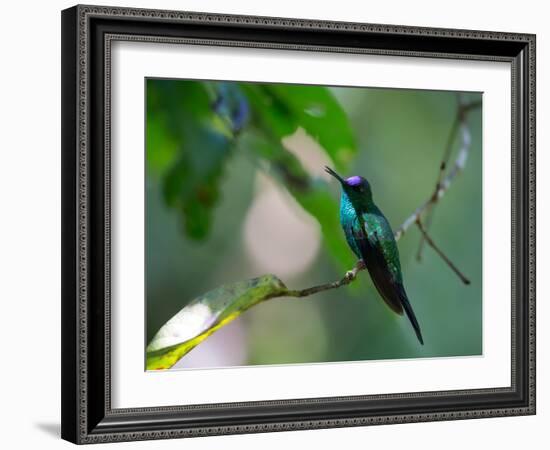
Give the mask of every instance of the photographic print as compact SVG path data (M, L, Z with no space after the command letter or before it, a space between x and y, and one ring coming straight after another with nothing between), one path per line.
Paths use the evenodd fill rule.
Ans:
M527 415L536 413L535 290L535 94L536 38L534 34L128 8L80 5L62 11L62 183L61 432L63 439L80 444Z
M363 361L389 359L482 356L482 93L263 83L149 78L145 80L146 110L146 369L153 370Z

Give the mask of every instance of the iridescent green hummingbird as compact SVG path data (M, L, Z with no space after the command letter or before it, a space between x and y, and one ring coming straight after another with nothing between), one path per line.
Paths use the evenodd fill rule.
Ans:
M360 176L354 176L344 179L329 167L325 167L326 172L336 178L340 183L342 187L340 206L340 221L348 244L357 257L363 261L378 292L387 305L400 316L405 312L413 327L419 341L423 346L423 340L420 328L404 288L398 250L392 229L387 219L374 203L370 184L366 179Z

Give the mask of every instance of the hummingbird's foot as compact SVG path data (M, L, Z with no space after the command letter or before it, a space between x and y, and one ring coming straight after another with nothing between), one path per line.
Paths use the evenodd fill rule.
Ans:
M359 271L363 270L367 267L366 266L363 260L362 259L358 260L355 266L352 270L347 271L344 277L347 283L353 281L356 277Z
M356 276L357 272L355 268L354 269L347 271L344 277L347 282L350 282L354 280Z
M345 279L349 282L353 281L356 277L358 272L365 269L365 265L362 259L358 260L355 266L352 270L347 271L345 275Z

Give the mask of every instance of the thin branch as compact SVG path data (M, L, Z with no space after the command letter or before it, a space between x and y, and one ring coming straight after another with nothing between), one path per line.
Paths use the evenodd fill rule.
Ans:
M442 160L440 164L438 176L436 183L436 189L440 185L443 178L446 170L448 166L449 160L452 152L453 144L456 138L460 123L463 122L464 114L464 104L462 98L459 93L457 96L457 109L456 113L446 144Z
M459 126L463 128L467 128L467 116L468 112L481 106L481 101L476 101L465 104L462 96L460 93L456 95L458 104L456 115L445 148L443 157L441 161L435 186L432 196L435 200L426 207L425 228L427 232L430 228L433 220L434 206L437 201L438 193L444 180L444 175L447 168L450 157ZM422 234L419 244L418 250L415 258L420 262L425 240L425 238ZM469 150L471 139L468 139L467 146L463 135L461 150L468 146L467 151ZM467 154L463 157L467 159ZM459 158L460 156L462 152L459 152ZM466 161L464 159L463 167Z
M428 231L431 227L433 221L434 211L434 204L430 204L427 210L426 215L425 221L426 223L426 228ZM423 235L421 235L416 255L416 259L419 263L422 259L422 255L424 247L425 241L425 239Z
M358 273L366 268L363 260L358 260L354 268L346 273L344 277L340 280L315 286L308 288L300 290L290 290L285 293L285 296L296 297L304 297L308 296L324 291L338 288L349 284L354 281Z
M395 239L398 240L412 225L416 223L420 216L440 201L450 187L456 177L465 167L468 157L471 145L471 135L468 127L466 121L461 121L459 128L461 140L461 145L455 161L453 165L445 177L438 184L430 198L414 211L395 232ZM463 107L467 110L471 109L470 104Z
M456 266L444 253L435 243L424 227L419 219L418 219L416 223L425 240L436 252L446 263L455 273L462 281L464 284L469 285L470 281Z
M434 193L439 189L449 162L454 141L455 141L460 122L460 115L458 111L452 125L451 130L449 134L444 152L444 155L439 166L438 177L434 189ZM427 209L425 223L426 221L426 229L429 230L431 226L434 210L432 203ZM420 240L416 256L416 260L420 261L425 241L423 235Z

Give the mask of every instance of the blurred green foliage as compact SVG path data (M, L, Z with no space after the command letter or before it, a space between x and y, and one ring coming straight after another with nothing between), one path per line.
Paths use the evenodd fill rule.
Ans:
M254 179L258 170L268 174L322 227L323 250L308 270L283 281L301 288L339 278L355 262L339 226L337 188L306 170L295 152L288 151L282 140L300 129L317 142L338 171L347 175L360 174L369 178L377 203L395 228L432 192L443 152L456 111L456 93L446 92L364 88L334 88L298 85L147 79L146 265L147 295L147 341L188 302L221 285L261 275L245 253L242 234L243 222L254 196ZM466 288L428 247L421 263L414 261L419 236L413 231L399 241L405 284L424 332L426 346L419 348L407 322L396 316L382 303L365 272L352 287L322 293L305 300L277 300L260 305L234 321L247 330L247 364L268 364L481 354L482 349L481 248L481 111L473 111L468 118L473 140L469 164L434 213L433 237L473 282ZM465 93L467 101L480 100L481 94Z
M272 85L245 83L178 81L147 79L147 166L162 177L163 192L166 204L179 212L188 238L200 240L207 238L210 231L214 208L218 202L220 182L225 165L239 142L258 167L263 164L288 190L303 208L315 217L322 226L327 247L343 270L354 262L345 242L339 239L339 221L334 212L336 200L329 190L327 183L314 179L306 172L297 158L282 145L281 139L292 134L300 127L320 143L339 169L345 169L345 164L356 151L355 140L347 115L328 88L314 86Z

